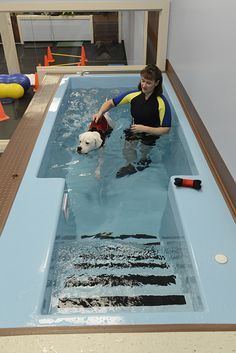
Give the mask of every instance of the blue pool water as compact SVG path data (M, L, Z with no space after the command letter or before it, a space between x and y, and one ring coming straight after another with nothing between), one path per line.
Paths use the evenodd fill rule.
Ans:
M169 134L160 138L151 153L152 163L149 168L128 177L116 179L116 172L125 162L122 157L123 131L130 123L128 106L114 109L109 113L115 122L115 127L104 148L85 155L77 155L78 134L85 131L92 115L106 98L110 98L123 90L137 87L139 74L64 76L47 113L45 120L0 239L0 277L7 284L0 294L0 328L22 327L87 325L186 324L236 324L235 291L236 247L235 224L201 151L184 113L168 80L164 74L165 94L171 105L173 117L173 126ZM183 177L202 180L202 189L198 191L190 188L179 188L174 185L174 177ZM103 160L100 177L96 177L95 172L99 158Z
M195 168L194 164L189 164L186 154L183 150L181 163L171 164L173 157L172 152L182 147L176 131L175 120L171 133L160 138L157 142L151 153L152 164L145 170L128 177L120 179L115 178L117 170L126 163L122 156L122 149L124 142L123 130L130 125L131 119L129 107L122 107L111 110L110 116L115 123L115 128L110 137L106 140L105 147L100 150L93 151L86 155L80 155L76 153L80 133L86 131L91 119L92 114L96 112L106 98L110 98L127 89L127 87L119 89L90 89L72 90L64 101L61 108L46 151L44 160L40 169L39 176L45 178L65 178L70 202L69 220L64 225L63 234L74 234L78 235L86 233L108 232L123 233L146 233L155 234L159 232L164 209L166 205L168 183L171 175L180 174L194 174ZM100 178L96 178L95 173L99 158L104 162L100 170Z
M175 234L161 232L162 221L167 202L167 194L170 175L179 174L192 174L195 168L194 164L190 165L186 154L183 149L181 164L174 164L169 161L173 159L172 152L173 148L181 148L181 143L178 137L176 127L177 122L173 119L173 127L170 134L160 137L150 155L152 162L150 167L141 172L120 179L116 179L116 171L126 163L122 155L124 140L123 130L129 126L131 121L129 106L113 109L110 114L115 124L114 130L102 149L93 151L86 155L80 155L76 152L79 134L87 130L92 114L97 111L106 98L111 98L126 90L126 87L118 89L76 89L68 91L57 117L39 174L43 178L65 178L69 204L66 218L62 216L58 229L58 233L53 256L53 269L50 273L50 282L43 311L52 313L88 310L103 311L109 308L109 312L130 308L150 311L150 307L163 311L187 311L202 310L202 305L194 276L194 272L185 242L175 229ZM99 178L95 173L99 159L103 160Z

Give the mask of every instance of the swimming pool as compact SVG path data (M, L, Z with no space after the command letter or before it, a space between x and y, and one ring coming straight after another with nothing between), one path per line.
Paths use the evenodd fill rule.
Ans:
M122 90L137 87L138 75L100 75L68 76L63 79L50 107L0 241L1 278L5 278L8 288L1 293L0 327L12 327L92 325L203 324L235 324L235 312L232 306L235 290L233 281L235 270L234 248L235 244L235 225L222 196L212 176L181 108L167 78L164 77L165 94L171 104L173 116L173 127L170 134L161 138L152 152L152 165L143 171L119 180L115 178L115 173L122 163L123 130L129 123L127 107L110 112L117 126L103 148L103 163L100 179L94 177L99 152L95 151L86 156L79 156L76 152L79 132L85 131L91 115L107 96L112 97ZM175 176L201 179L203 187L200 191L187 188L177 188L174 184Z

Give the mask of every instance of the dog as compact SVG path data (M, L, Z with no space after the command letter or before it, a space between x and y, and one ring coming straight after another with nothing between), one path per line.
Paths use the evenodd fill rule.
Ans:
M89 126L88 131L83 133L79 135L79 145L77 148L77 152L80 154L86 154L93 150L98 149L104 145L106 139L111 133L114 127L113 121L106 112L99 120L98 122L92 121ZM101 168L103 163L102 153L99 153L98 163L95 172L96 179L100 179Z
M99 120L98 122L92 121L89 126L88 131L85 132L79 135L79 145L77 148L77 152L80 154L86 154L93 150L98 149L104 145L106 138L110 135L112 131L114 126L112 120L106 112Z

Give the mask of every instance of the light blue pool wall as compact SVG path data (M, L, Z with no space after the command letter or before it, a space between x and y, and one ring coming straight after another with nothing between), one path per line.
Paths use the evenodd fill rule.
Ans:
M235 224L211 173L180 105L165 74L164 81L167 98L175 108L176 115L180 124L180 137L186 139L188 147L187 154L191 167L189 172L196 173L190 177L201 178L203 187L201 191L175 187L173 182L175 175L170 178L167 207L163 219L160 231L164 234L172 234L177 230L179 234L184 236L188 244L190 254L195 267L195 271L204 305L204 311L200 312L170 313L151 313L143 317L142 313L134 313L123 318L115 315L88 316L58 315L53 317L42 314L46 284L59 220L62 214L61 207L66 186L63 178L38 178L40 168L49 138L69 80L64 78L53 100L37 141L23 179L0 240L0 278L6 279L7 290L1 291L0 310L0 327L14 327L44 325L72 325L162 323L236 323L236 308L228 303L234 303L235 291L235 270L236 266L235 247ZM222 253L228 256L228 262L225 266L215 262L214 258L217 253ZM71 86L76 85L77 77L71 79ZM111 85L117 82L117 75L113 76ZM125 74L129 88L131 76ZM174 222L168 222L169 214L173 215ZM86 82L81 83L86 89ZM189 177L189 174L181 176Z

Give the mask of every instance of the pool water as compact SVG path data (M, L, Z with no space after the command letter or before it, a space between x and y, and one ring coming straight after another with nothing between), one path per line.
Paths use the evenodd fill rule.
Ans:
M126 163L122 155L124 140L123 130L130 125L131 117L128 105L112 109L110 115L115 123L115 128L103 147L86 155L80 155L76 152L79 134L86 131L92 115L97 111L106 98L110 99L126 89L75 89L67 92L58 114L39 173L39 177L48 178L65 178L69 202L68 213L60 218L49 275L43 310L44 314L97 311L116 310L145 310L170 311L201 311L202 307L192 265L185 240L176 230L174 234L163 233L163 219L167 203L167 193L170 176L178 174L192 175L195 171L179 140L175 119L170 134L160 137L150 155L152 162L148 169L117 180L116 175L117 170ZM181 156L182 161L173 165L173 154L177 149L182 151ZM98 178L95 172L100 158L103 162Z

